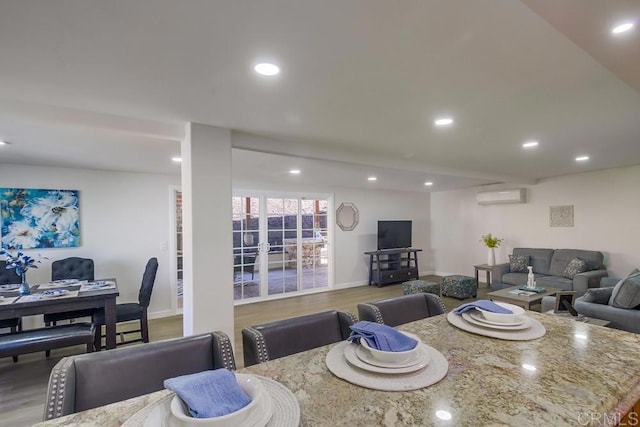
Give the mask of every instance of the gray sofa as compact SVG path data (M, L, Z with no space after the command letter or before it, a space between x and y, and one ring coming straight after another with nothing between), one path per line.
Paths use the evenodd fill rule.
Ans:
M607 271L603 264L603 254L598 251L592 251L572 249L557 249L515 248L512 255L520 255L529 257L529 265L533 267L537 287L553 287L561 290L576 291L576 296L581 296L590 288L599 287L600 279L607 276ZM492 290L500 290L508 287L526 285L528 273L518 272L511 272L509 262L492 266L491 285ZM573 258L579 258L585 261L587 265L587 271L576 275L572 280L563 276L564 270Z
M627 309L614 307L606 303L602 304L584 301L584 297L579 297L575 302L575 307L579 314L589 317L610 321L610 327L635 333L640 333L640 309ZM620 279L616 278L606 277L601 280L600 288L614 287Z

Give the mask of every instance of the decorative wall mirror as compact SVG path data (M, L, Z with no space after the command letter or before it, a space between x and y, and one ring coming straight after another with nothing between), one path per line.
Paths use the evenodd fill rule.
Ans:
M353 203L347 202L342 202L336 211L336 222L339 227L344 231L351 231L355 229L359 222L359 211Z

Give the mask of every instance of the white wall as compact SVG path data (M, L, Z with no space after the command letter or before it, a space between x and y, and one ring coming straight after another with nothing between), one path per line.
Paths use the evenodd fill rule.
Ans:
M235 180L233 184L234 190L254 190L266 192L303 193L322 193L334 195L334 212L342 202L352 202L358 208L360 222L354 231L343 231L335 224L334 229L335 288L337 288L368 283L369 257L364 255L365 251L377 250L377 220L412 220L412 239L413 247L423 249L418 255L421 275L433 270L429 255L430 240L430 193L420 193L324 187L320 185L313 186L292 184L288 185L275 185L263 182L255 182Z
M628 274L632 269L640 265L640 229L638 222L640 215L640 166L633 166L547 179L528 188L528 202L524 204L479 206L476 201L477 189L433 193L431 206L432 234L431 241L436 271L440 274L462 274L473 275L473 264L487 263L486 248L479 241L482 235L490 232L494 235L506 239L496 251L496 262L506 262L514 247L574 248L603 251L610 275L617 277ZM549 227L549 206L574 205L574 227Z
M166 315L171 310L172 296L169 272L170 254L168 248L170 237L170 213L171 209L170 186L180 185L180 176L114 172L0 164L0 188L30 188L79 190L80 208L81 246L76 248L64 248L32 250L34 254L40 253L50 259L42 261L37 270L29 270L27 278L32 285L50 280L52 261L72 256L92 258L95 264L95 274L97 278L117 277L120 294L118 302L136 302L145 265L149 257L158 257L159 267L149 310L151 315Z

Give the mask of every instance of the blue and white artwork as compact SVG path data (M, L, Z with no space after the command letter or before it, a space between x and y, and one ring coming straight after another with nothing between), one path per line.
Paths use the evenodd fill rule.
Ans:
M79 192L74 190L20 189L12 188L0 188L1 242L4 249L21 249L67 247L79 247L80 232L79 221Z

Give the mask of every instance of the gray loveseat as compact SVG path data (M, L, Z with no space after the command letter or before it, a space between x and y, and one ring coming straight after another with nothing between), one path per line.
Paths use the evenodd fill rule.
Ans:
M581 296L590 288L599 287L600 279L607 276L607 271L603 264L603 254L598 251L592 251L572 249L560 249L514 248L513 255L527 256L529 260L528 264L533 267L537 287L553 287L561 290L576 291L576 296ZM511 272L509 262L493 266L491 275L492 281L491 286L492 290L498 290L513 286L526 285L528 272ZM575 258L583 259L587 265L587 272L576 274L573 279L566 278L563 274L570 261Z

